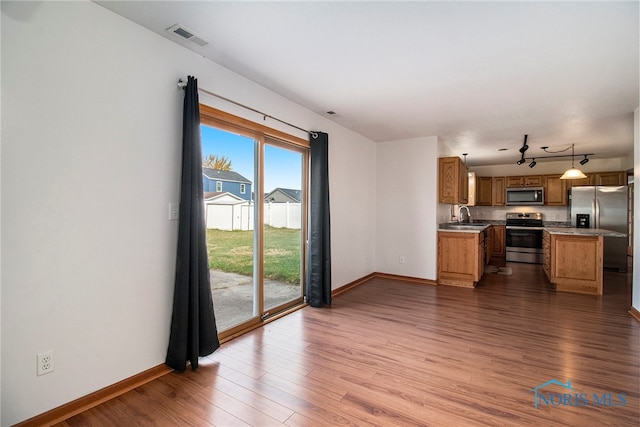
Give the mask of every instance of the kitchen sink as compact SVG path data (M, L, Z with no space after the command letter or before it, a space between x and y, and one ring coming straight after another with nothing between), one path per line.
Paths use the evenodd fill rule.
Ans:
M444 229L465 230L477 230L488 226L488 224L480 223L446 223L438 225L440 229Z

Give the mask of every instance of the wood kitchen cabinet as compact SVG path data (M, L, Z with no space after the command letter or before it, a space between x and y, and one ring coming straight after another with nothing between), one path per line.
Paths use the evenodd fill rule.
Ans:
M494 248L494 239L493 226L489 226L485 231L483 231L485 240L484 245L485 254L484 255L484 265L488 265L491 259Z
M524 176L509 176L511 177L506 177L506 188L523 187L524 185Z
M464 204L468 203L468 170L459 157L445 157L439 159L439 202L451 204Z
M627 185L627 180L625 172L608 172L604 173L599 173L595 174L595 180L594 185L603 186L612 186Z
M543 176L544 200L544 204L548 206L566 206L568 202L568 198L566 180L560 179L560 174L556 175L547 175Z
M564 180L567 181L567 188L569 189L573 187L582 186L588 186L595 185L595 175L591 174L585 174L587 178L578 179L574 179Z
M506 253L506 226L502 225L494 225L491 227L493 238L493 243L491 255L494 257L505 257Z
M544 231L543 236L543 268L550 282L555 286L556 290L569 292L602 295L603 291L603 236L591 235L576 235L554 234Z
M492 206L492 177L476 177L476 206Z
M550 255L550 236L548 232L544 230L543 235L543 255L542 264L543 270L550 281L550 270L551 266Z
M481 278L484 272L485 260L485 232L475 233L438 231L438 284L473 288Z
M491 206L504 206L506 198L505 177L492 177L492 197Z
M616 171L612 172L601 172L588 174L584 174L588 177L582 179L566 180L568 189L573 187L582 186L592 186L596 185L601 186L612 186L627 185L627 179L626 172L622 171Z
M542 187L542 175L532 175L530 176L512 176L506 177L507 181L506 186L508 188L533 187Z

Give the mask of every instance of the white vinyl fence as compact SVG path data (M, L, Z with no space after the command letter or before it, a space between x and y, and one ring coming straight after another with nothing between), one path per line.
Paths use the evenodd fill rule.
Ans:
M212 228L228 231L237 230L254 230L254 203L244 202L233 204L217 204L214 202L209 202L205 204L206 224L207 228L214 229ZM266 203L264 206L264 224L278 228L301 229L301 203L293 203L285 202L283 203Z

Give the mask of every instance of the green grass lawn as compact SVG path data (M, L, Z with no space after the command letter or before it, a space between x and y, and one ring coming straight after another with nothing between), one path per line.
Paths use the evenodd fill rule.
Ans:
M300 284L300 265L301 243L300 230L293 229L275 228L266 225L264 239L264 268L265 278L295 284ZM209 258L209 267L213 269L236 273L252 277L253 271L253 231L225 231L214 229L207 229L207 239Z

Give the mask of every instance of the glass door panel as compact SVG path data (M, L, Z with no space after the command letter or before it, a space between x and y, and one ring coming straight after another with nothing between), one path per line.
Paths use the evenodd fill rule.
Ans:
M268 139L264 149L264 186L263 227L263 249L264 317L294 304L301 303L303 296L303 232L305 226L304 201L306 197L304 193L304 151Z
M260 309L257 296L259 286L255 272L256 259L256 185L256 154L257 140L253 137L230 132L209 126L201 125L203 161L204 202L212 293L218 331L224 331L253 320L258 321Z

